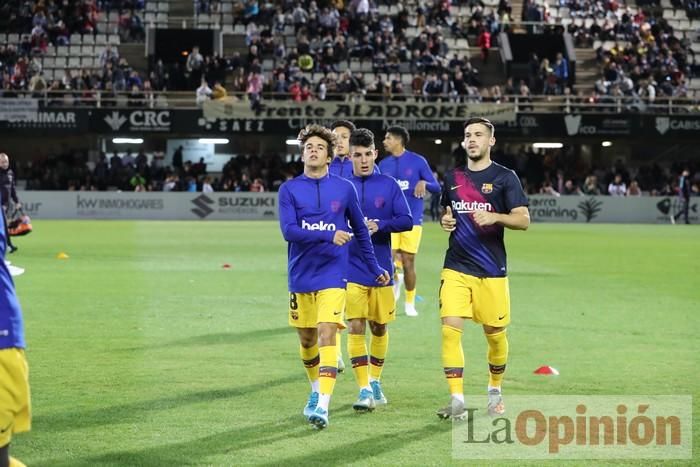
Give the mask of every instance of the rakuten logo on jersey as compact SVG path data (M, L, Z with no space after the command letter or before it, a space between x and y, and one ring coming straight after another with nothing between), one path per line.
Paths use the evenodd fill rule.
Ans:
M451 201L452 209L457 212L462 213L470 213L476 211L487 211L492 212L493 208L491 204L482 202L474 201L469 202L465 201Z
M402 190L408 190L409 188L409 181L407 180L397 180L397 181L399 185Z
M326 223L323 221L316 223L310 223L302 219L302 223L301 225L302 229L313 231L335 231L337 227L333 224Z

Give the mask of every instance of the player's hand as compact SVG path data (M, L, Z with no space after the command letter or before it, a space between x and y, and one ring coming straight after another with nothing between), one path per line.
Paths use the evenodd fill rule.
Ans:
M453 216L452 211L450 206L448 206L445 213L442 217L440 221L441 226L443 230L447 232L453 232L456 228L456 220Z
M333 243L338 246L342 246L350 241L352 237L350 233L349 233L345 231L339 230L335 232L333 239Z
M496 213L480 210L472 212L472 216L477 225L482 227L487 226L494 225L497 221L497 217Z
M426 194L426 186L427 182L424 180L420 180L416 185L414 191L414 196L417 198L424 198Z
M18 202L17 202L15 206L16 206L17 209L21 209L22 207L22 203Z
M391 278L388 272L387 271L383 271L381 275L377 277L376 282L381 286L387 286L390 282Z
M376 221L372 220L368 220L367 223L367 227L369 231L370 235L371 235L377 232L378 230L378 225Z

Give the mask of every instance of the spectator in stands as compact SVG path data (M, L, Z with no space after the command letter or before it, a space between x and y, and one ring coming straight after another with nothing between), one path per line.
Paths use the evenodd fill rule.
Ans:
M262 74L256 71L254 71L249 74L247 81L247 87L246 91L250 102L251 109L255 110L259 110L261 107L261 103L263 87L264 82Z
M550 181L544 181L540 190L540 194L553 196L558 197L560 196L560 193L555 190Z
M556 94L562 94L564 89L568 85L569 75L568 61L561 52L557 52L556 56L553 73L556 79Z
M579 195L579 196L583 195L583 194L580 188L576 185L572 179L567 179L565 183L564 184L563 189L561 192L562 195Z
M203 69L204 59L200 51L198 46L194 46L190 54L188 55L186 63L186 69L193 87L200 85L201 83Z
M204 77L202 77L200 85L196 91L196 102L197 106L201 107L205 101L211 99L212 91Z
M632 180L628 189L626 193L626 196L642 196L642 191L637 180Z
M612 196L625 196L627 189L626 185L622 179L622 177L620 174L616 174L613 181L609 184L608 189L608 194Z
M481 48L481 55L482 61L485 65L487 63L491 46L491 33L485 28L487 27L482 27L477 42L477 46Z
M601 191L597 181L597 177L594 175L590 175L586 177L583 188L583 193L587 195L601 195Z

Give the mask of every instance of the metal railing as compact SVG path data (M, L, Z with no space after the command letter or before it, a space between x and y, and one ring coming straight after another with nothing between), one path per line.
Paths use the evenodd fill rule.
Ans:
M379 94L352 93L334 94L328 93L325 100L339 102L366 102L372 104L398 102L406 103L431 102L461 103L465 105L482 103L514 105L516 112L547 113L631 113L675 114L700 113L700 95L693 98L667 97L658 97L652 102L638 97L626 96L617 97L609 96L601 96L599 101L592 102L586 97L555 95L505 95L496 100L464 96L448 95L425 97L408 94L390 97ZM122 108L197 109L202 107L197 104L195 91L182 91L146 92L136 96L126 92L107 93L88 90L84 91L71 91L13 92L12 96L4 95L0 98L8 99L13 97L34 98L45 108L81 107L86 108ZM289 105L311 105L319 100L315 98L300 102L293 101L288 93L282 94L263 92L260 102L264 106L266 102L279 104L285 101ZM249 102L249 96L245 93L232 93L227 98L240 102Z

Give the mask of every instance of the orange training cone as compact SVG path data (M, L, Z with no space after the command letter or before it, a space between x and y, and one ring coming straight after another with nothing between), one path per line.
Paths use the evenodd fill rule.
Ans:
M534 374L545 375L553 375L555 376L559 375L559 371L555 368L550 366L542 366L540 367L534 371Z

